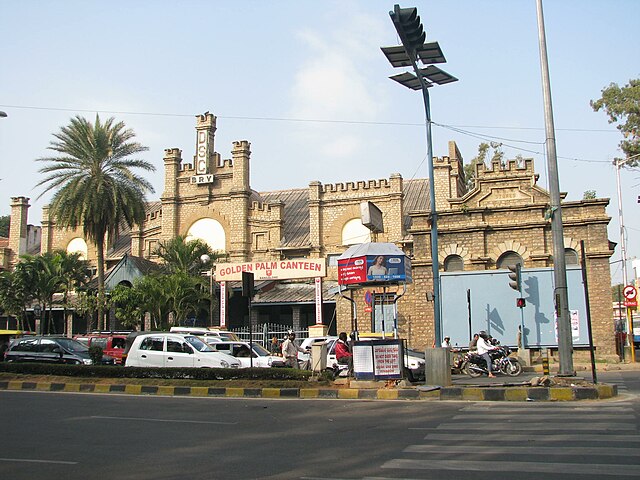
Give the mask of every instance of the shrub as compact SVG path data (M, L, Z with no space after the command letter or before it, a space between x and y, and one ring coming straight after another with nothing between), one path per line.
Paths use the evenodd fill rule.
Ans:
M67 365L63 364L11 363L0 362L0 372L30 375L49 375L79 377L112 378L145 378L168 379L186 379L203 381L226 380L307 380L312 375L310 371L282 368L225 369L219 368L143 368L139 367Z
M88 350L89 355L94 365L100 365L104 354L103 352L103 348L101 346L97 345L91 345Z

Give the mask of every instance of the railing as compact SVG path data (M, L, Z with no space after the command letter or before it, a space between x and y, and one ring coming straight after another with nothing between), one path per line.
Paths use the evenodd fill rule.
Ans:
M251 339L254 343L258 343L268 349L272 338L272 337L276 337L281 343L292 329L290 326L277 324L265 323L255 327L253 332L250 331L250 327L244 327L236 328L232 330L240 339L247 342ZM292 331L295 333L297 342L301 342L309 336L308 329Z

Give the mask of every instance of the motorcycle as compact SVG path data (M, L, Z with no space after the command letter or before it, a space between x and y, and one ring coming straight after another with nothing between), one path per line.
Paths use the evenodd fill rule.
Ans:
M501 346L489 352L492 363L492 372L500 372L509 376L519 376L522 372L522 366L518 359L510 357L511 350L505 346ZM466 370L469 376L474 377L478 377L484 374L488 374L486 363L483 357L474 353L468 353L465 358L466 364Z

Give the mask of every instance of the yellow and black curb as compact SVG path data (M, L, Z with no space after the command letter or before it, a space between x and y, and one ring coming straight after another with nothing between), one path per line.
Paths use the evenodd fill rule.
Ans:
M208 397L332 399L393 400L451 400L474 401L569 401L607 399L618 395L616 385L602 384L591 387L529 387L525 386L503 387L474 387L468 386L460 387L388 389L326 388L245 388L223 387L171 386L157 386L122 384L93 384L19 381L0 381L0 390L10 390L52 392L95 393L109 393L139 395Z

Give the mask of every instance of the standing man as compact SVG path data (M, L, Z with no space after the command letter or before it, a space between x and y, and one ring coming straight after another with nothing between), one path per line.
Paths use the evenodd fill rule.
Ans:
M477 349L477 344L479 336L478 333L475 333L472 340L470 341L469 346L469 351L472 352L476 351Z
M288 338L283 342L282 347L282 353L287 367L297 369L299 368L298 361L298 352L305 353L305 350L300 347L294 342L295 338L295 333L290 332Z

